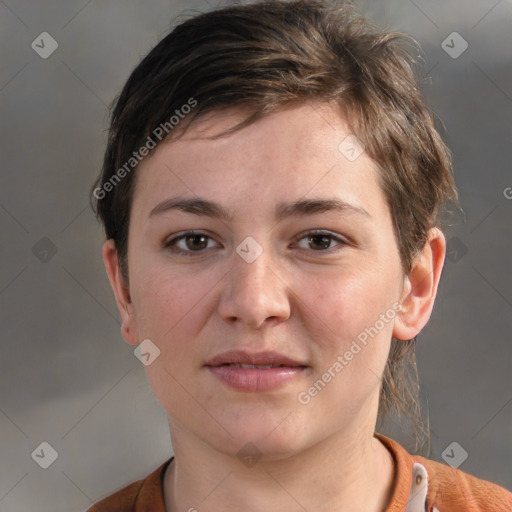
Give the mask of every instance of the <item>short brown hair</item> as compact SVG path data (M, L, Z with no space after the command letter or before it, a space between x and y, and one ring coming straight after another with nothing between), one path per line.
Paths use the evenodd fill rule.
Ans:
M439 225L441 211L450 203L458 205L457 193L452 176L451 156L434 126L433 115L423 101L411 49L418 50L417 43L405 34L379 30L360 15L356 7L349 1L297 0L267 0L245 5L233 6L197 15L181 23L156 45L134 70L112 106L111 126L102 171L94 186L94 208L105 229L107 238L114 239L125 279L128 279L127 240L135 172L123 172L123 179L112 180L137 149L150 139L157 126L166 126L164 140L184 133L191 123L204 113L231 108L243 108L249 113L243 121L217 137L234 132L275 111L312 101L337 102L345 114L351 130L364 143L366 152L378 166L381 186L390 208L404 273L409 273L415 255L424 247L430 227ZM419 407L415 350L415 340L401 341L393 339L380 394L379 421L394 412L403 413L411 420L418 444L428 433L424 428ZM197 106L181 117L175 131L168 120L192 99Z

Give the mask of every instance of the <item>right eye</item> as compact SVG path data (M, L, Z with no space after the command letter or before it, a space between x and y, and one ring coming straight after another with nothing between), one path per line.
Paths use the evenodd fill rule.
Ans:
M213 240L210 236L201 232L189 231L182 234L166 240L162 246L173 253L189 256L202 255L205 249L212 248L208 246L208 240Z

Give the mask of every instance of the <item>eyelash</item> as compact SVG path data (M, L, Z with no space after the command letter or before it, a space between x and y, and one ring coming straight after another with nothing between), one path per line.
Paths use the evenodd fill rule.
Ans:
M184 250L176 247L176 243L191 236L205 236L208 240L212 240L212 237L202 232L188 231L180 235L171 239L164 241L163 247L173 253L175 253L189 257L199 256L204 254L209 249L203 249L196 251ZM339 242L340 246L349 245L349 242L343 238L335 235L330 232L321 230L313 230L305 233L295 239L299 241L309 237L322 236L326 236L335 241ZM332 252L332 248L324 250L311 250L314 252L321 253Z

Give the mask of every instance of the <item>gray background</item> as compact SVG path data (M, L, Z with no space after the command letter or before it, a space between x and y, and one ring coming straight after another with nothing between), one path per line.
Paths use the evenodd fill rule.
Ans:
M1 147L0 224L1 233L0 302L2 346L0 364L0 510L7 512L34 510L42 512L81 511L99 498L153 470L172 453L165 414L152 395L141 365L121 337L116 306L101 262L102 233L88 205L88 188L100 168L108 120L106 108L140 59L168 32L172 20L186 9L211 10L214 0L163 1L77 0L58 1L0 0L0 143ZM469 453L460 469L512 489L512 344L512 274L510 270L512 233L512 194L512 157L512 2L508 0L360 1L355 2L380 25L409 32L420 42L426 57L424 87L428 100L447 128L444 137L454 153L456 177L465 214L448 232L449 255L432 319L419 337L418 354L423 403L428 406L432 430L431 458L441 461L443 450L455 440ZM30 455L43 440L55 448L59 458L47 469L39 468ZM51 56L43 60L30 46L42 31L48 31L60 46ZM455 30L470 44L459 58L452 58L440 45ZM392 436L409 448L411 438L394 430Z

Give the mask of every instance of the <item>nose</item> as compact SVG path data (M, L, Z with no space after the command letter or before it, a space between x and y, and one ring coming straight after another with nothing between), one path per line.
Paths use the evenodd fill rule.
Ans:
M256 329L273 322L277 323L286 320L290 315L289 289L281 275L279 264L269 255L270 251L264 250L254 261L248 262L236 252L234 256L233 269L226 275L218 307L219 315L226 321L232 323L238 322L252 328Z

